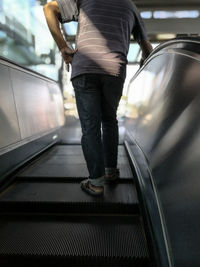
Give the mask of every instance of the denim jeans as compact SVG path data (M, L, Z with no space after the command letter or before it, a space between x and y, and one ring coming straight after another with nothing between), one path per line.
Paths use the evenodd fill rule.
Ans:
M120 78L104 74L83 74L72 79L72 83L75 91L76 103L80 120L82 131L81 143L84 156L86 161L89 174L89 179L92 185L101 186L104 182L105 168L116 168L117 166L118 143L119 137L117 116L116 114L120 99L122 95L123 85L124 81ZM101 133L101 125L102 127L103 136Z

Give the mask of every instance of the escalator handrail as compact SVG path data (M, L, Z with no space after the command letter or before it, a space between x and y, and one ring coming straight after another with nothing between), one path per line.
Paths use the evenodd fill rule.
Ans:
M186 37L188 38L181 38L173 39L169 41L165 42L161 44L156 47L145 61L143 66L140 68L138 70L130 80L129 83L127 93L128 95L130 85L136 78L140 73L148 64L152 59L158 55L161 50L165 49L165 48L174 44L187 43L191 43L200 45L200 38L194 38L190 37L192 38Z

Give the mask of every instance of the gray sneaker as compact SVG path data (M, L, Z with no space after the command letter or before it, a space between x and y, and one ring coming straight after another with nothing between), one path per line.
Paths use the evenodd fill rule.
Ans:
M105 176L104 180L105 178L105 183L110 183L115 182L119 179L120 173L119 169L117 168L105 168Z

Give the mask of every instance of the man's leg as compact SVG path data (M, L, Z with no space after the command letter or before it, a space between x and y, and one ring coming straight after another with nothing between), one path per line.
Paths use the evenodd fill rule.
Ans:
M122 79L112 76L104 75L102 79L103 80L102 99L102 121L103 139L104 157L104 161L107 178L111 180L116 178L119 174L119 170L117 168L117 162L118 148L119 136L117 116L117 110L119 103L120 99L122 95L124 81Z
M87 165L89 173L89 182L88 186L101 193L103 189L105 170L104 166L103 151L101 139L101 89L100 84L99 75L91 74L85 74L77 77L72 80L75 92L76 100L77 107L81 124L82 130L82 137L81 141L83 152ZM83 183L82 186L86 186Z

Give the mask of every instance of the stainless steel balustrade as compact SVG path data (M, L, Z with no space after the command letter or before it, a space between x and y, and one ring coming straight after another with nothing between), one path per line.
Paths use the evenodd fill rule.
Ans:
M181 40L172 40L157 47L144 66L131 81L129 89L129 110L133 110L132 115L134 119L128 119L126 125L128 142L134 155L136 149L144 156L146 163L143 161L139 168L144 171L144 167L147 168L149 182L145 176L140 182L145 192L152 191L160 213L160 221L163 227L165 240L171 262L171 266L180 267L196 267L200 266L199 250L200 246L200 231L199 227L200 221L200 39L187 39ZM153 230L157 232L158 226L154 224L155 220L153 207L149 197L141 192L148 210L150 223L151 222ZM136 162L140 162L140 158L137 154Z

